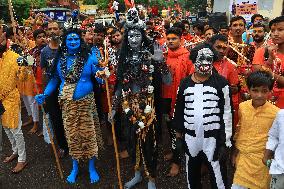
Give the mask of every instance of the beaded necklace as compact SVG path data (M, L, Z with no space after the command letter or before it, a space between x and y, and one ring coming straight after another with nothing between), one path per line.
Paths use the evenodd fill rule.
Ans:
M75 59L74 59L72 64L70 68L68 70L67 67L67 57L70 55L66 53L60 58L60 67L63 78L69 83L76 83L79 79L83 70L85 64L84 62L84 58L80 56L77 55L79 54L75 54Z

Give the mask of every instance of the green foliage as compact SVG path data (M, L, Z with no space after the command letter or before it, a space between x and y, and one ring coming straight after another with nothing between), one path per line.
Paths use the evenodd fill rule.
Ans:
M17 21L21 24L22 24L23 19L25 19L29 17L29 11L31 7L36 8L42 8L46 6L46 1L44 0L12 0L12 3L14 11L14 16ZM0 19L6 20L4 21L6 22L11 22L11 20L8 5L8 0L0 0L0 6L1 12ZM3 14L2 12L3 10Z
M106 9L108 5L109 1L107 0L84 0L83 3L83 4L88 5L98 5L99 9Z

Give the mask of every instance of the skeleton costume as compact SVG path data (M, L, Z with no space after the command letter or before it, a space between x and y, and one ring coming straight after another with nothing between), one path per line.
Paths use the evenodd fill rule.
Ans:
M186 164L188 187L193 189L201 187L200 174L201 164L203 163L207 164L210 174L211 188L225 189L225 185L224 180L226 176L221 171L219 160L223 154L226 147L231 147L232 123L232 117L231 96L229 86L227 80L212 70L213 57L215 56L211 47L206 44L201 44L193 49L190 56L195 65L195 72L210 75L208 80L197 82L192 79L196 78L194 74L187 77L181 81L178 91L174 115L174 120L177 132L183 134L184 136L186 152Z
M134 180L126 183L125 188L131 188L136 184L142 180L140 170L142 168L150 179L156 177L157 153L156 135L157 123L156 119L157 113L157 98L160 97L155 95L160 93L161 84L163 75L168 75L169 73L168 69L163 59L162 50L158 49L154 49L154 55L152 55L153 49L153 44L151 44L145 34L145 23L140 20L136 8L131 8L127 14L126 29L123 43L121 49L117 70L117 84L113 101L113 112L122 107L122 123L124 126L127 139L128 153L132 156L135 163L135 171L136 169ZM148 182L148 188L155 188L153 181L150 187ZM166 77L164 77L165 82Z

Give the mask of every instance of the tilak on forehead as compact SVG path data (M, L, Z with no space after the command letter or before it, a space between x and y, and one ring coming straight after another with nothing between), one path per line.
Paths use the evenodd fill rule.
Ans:
M75 33L71 33L67 36L73 37L77 37L79 35Z

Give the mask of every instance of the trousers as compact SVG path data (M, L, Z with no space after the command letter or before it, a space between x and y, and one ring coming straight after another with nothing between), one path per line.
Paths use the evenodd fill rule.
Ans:
M21 117L21 113L19 113L19 122L18 127L14 129L4 128L6 134L12 146L12 148L13 154L17 154L19 156L18 158L18 162L25 162L26 160L26 153L24 137L22 131L21 127L22 125Z

